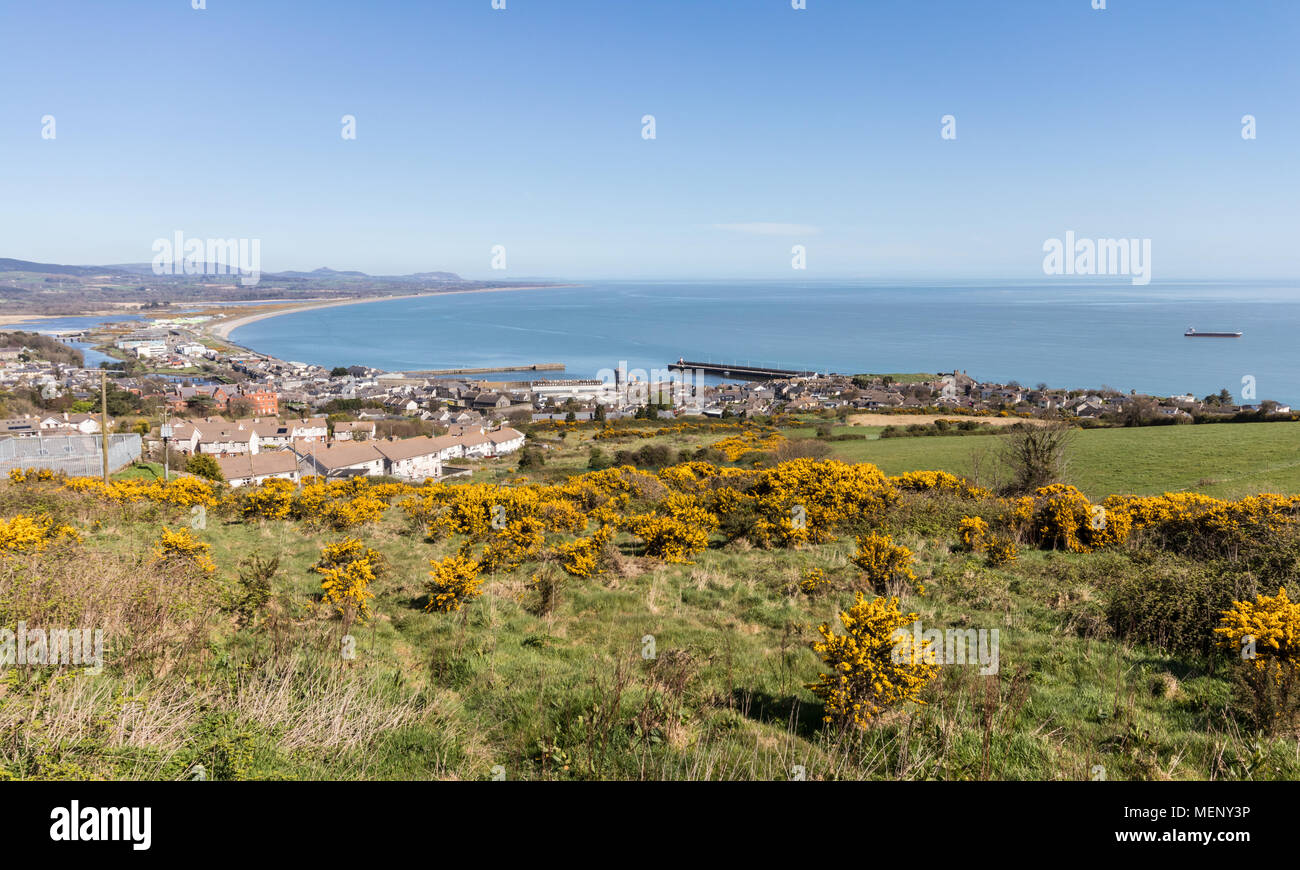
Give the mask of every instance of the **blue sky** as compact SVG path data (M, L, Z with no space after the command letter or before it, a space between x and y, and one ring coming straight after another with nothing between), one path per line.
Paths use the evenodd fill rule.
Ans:
M1103 12L1086 0L811 0L798 12L785 0L509 0L503 12L486 0L330 2L215 0L195 11L190 0L46 1L0 5L0 203L0 256L63 263L146 262L154 239L170 236L260 238L265 271L330 267L388 274L446 268L473 277L666 278L1041 277L1044 240L1063 236L1151 238L1155 279L1278 277L1300 275L1300 52L1300 3L1290 0L1109 0ZM792 273L790 248L806 245L808 271ZM506 246L508 271L490 270L492 246ZM1241 117L1257 117L1258 139L1242 140ZM356 141L340 137L344 114L357 117ZM957 118L957 139L942 140L940 118ZM640 136L644 114L656 116L656 140ZM54 115L57 139L41 138L44 115Z

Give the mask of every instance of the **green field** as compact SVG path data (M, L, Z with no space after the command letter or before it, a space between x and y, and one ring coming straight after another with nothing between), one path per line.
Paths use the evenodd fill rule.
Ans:
M1074 434L1065 480L1095 499L1111 494L1156 494L1168 491L1195 491L1218 497L1235 498L1259 492L1300 493L1300 425L1284 423L1248 423L1081 430ZM873 462L890 475L912 470L941 470L987 481L995 461L998 436L879 438L879 429L868 429L868 441L831 442L835 456L851 462ZM836 426L834 432L863 432L862 428ZM986 455L979 469L981 453Z

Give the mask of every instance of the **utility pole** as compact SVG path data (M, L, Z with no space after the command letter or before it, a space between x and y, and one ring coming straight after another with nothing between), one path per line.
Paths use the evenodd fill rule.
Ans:
M103 481L106 485L109 481L108 434L106 402L106 370L101 370L101 436L102 458Z
M169 407L164 404L164 419L160 429L160 435L163 441L164 453L164 481L166 484L169 480L169 441L172 435L172 429L169 423Z

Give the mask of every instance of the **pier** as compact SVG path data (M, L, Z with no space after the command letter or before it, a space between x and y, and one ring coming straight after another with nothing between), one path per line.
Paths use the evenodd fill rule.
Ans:
M668 367L670 371L699 371L709 375L746 380L767 380L814 376L815 372L761 366L690 361L680 359L675 363L670 363Z

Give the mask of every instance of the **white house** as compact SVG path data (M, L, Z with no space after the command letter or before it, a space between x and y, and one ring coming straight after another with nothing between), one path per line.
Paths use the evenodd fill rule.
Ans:
M298 466L301 474L328 477L378 476L385 473L385 456L377 450L373 443L366 443L325 446L312 443L295 443L290 450L298 456Z
M503 455L517 450L523 447L525 439L523 434L509 427L501 427L501 428L484 433L493 445L492 452L496 455Z
M291 422L291 438L296 441L317 442L326 442L328 435L328 425L325 417L315 417Z
M464 448L458 436L445 435L430 439L438 450L440 459L445 462L450 459L458 458L464 456Z
M426 436L399 440L384 440L373 442L373 446L385 459L385 473L397 477L418 480L441 477L442 471L441 454L435 440Z
M216 460L225 480L233 487L248 485L257 485L268 479L281 478L297 482L300 476L297 457L291 451L272 451L255 454L221 457Z
M260 440L255 428L241 423L231 423L217 419L214 423L214 418L210 418L195 424L198 435L195 445L196 452L215 455L257 454L260 448Z
M484 458L493 454L495 446L490 438L484 434L481 428L475 427L474 429L452 436L461 444L462 451L461 455L466 458Z
M74 428L85 434L95 434L100 432L100 423L98 415L85 413L71 414L64 413L45 417L40 422L40 429L59 429Z
M334 424L334 440L339 441L374 439L376 432L376 425L374 421L344 421Z
M252 429L257 433L261 449L272 448L270 449L287 448L292 444L292 425L276 419L266 418L252 418L238 421L239 424Z

